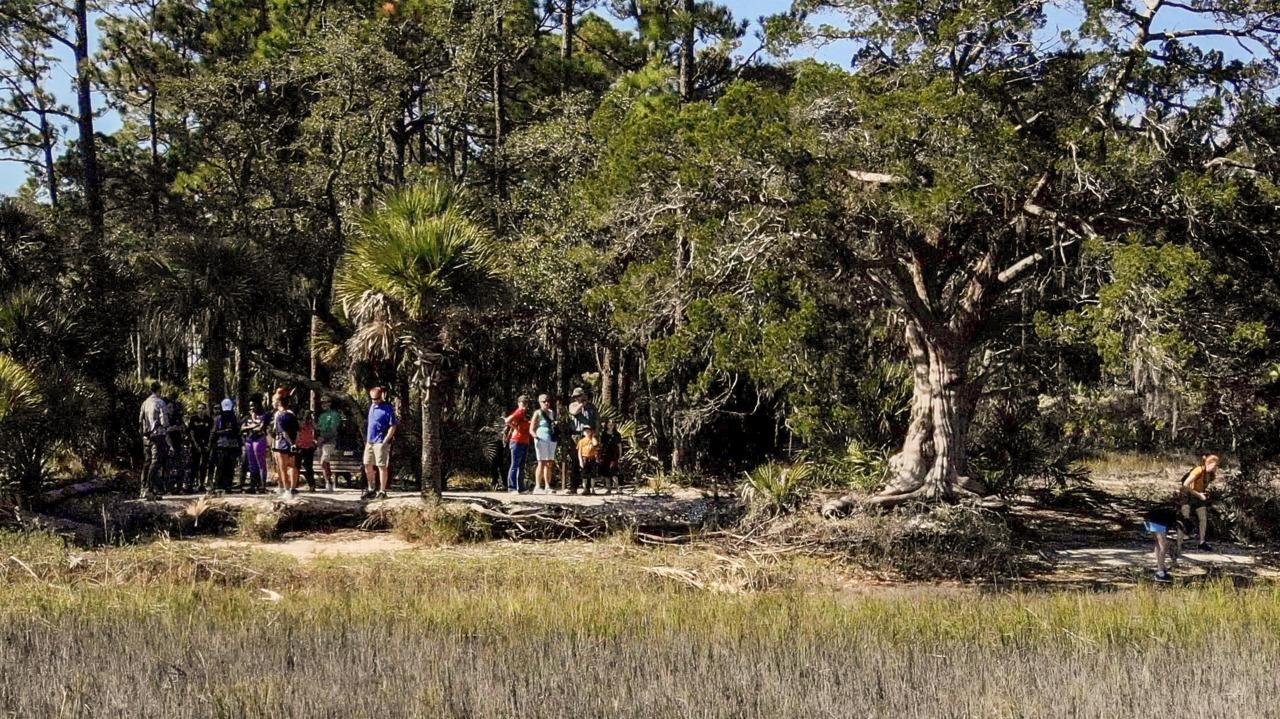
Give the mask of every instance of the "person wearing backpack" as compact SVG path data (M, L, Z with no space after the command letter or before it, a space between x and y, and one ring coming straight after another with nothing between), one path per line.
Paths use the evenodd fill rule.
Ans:
M555 493L552 487L557 441L555 433L556 423L556 414L551 408L551 398L543 393L539 398L539 409L534 413L529 427L534 438L535 453L538 464L535 474L535 492L540 488L549 493Z
M1198 519L1198 540L1197 549L1204 551L1213 551L1206 541L1207 523L1207 510L1210 504L1208 485L1214 480L1221 458L1216 454L1206 454L1201 456L1199 463L1183 477L1181 489L1182 495L1186 501L1182 506L1182 513L1185 518L1190 519L1193 509Z

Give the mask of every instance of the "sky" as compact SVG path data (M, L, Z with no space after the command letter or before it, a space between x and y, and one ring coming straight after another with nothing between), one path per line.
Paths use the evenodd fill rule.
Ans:
M751 25L737 55L748 56L758 48L757 34L760 28L759 21L760 17L788 11L792 0L719 0L728 6L737 18L749 20ZM791 58L815 57L823 61L846 65L850 59L851 51L850 44L846 42L794 52ZM27 166L19 163L0 161L0 195L14 193L27 179ZM70 105L74 102L70 73L65 71L58 76L58 85L53 91ZM108 134L119 128L119 121L112 113L108 112L97 121L97 131ZM1049 26L1044 30L1045 37L1056 37L1058 33L1055 27L1060 19L1067 19L1064 13L1057 19L1051 11L1049 18ZM1222 43L1224 52L1229 56L1243 54L1241 48L1229 43ZM1178 27L1180 23L1176 15L1167 15L1167 22L1172 27ZM101 94L95 94L95 107L101 108L106 104ZM75 128L68 128L68 135L74 138Z

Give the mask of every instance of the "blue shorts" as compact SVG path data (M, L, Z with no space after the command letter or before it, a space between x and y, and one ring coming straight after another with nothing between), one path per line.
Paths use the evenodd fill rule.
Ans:
M1149 532L1157 534L1168 533L1168 526L1148 520L1144 522L1145 529Z

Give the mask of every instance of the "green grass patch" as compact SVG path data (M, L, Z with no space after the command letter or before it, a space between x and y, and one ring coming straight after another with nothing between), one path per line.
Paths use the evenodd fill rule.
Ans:
M777 559L766 563L693 549L576 544L561 552L505 543L304 562L273 554L208 550L205 544L178 542L81 552L51 538L0 534L0 615L0 662L9 667L0 712L55 717L68 700L93 715L196 717L328 716L338 706L344 716L649 716L770 717L847 716L1113 716L1119 707L1169 713L1197 708L1203 717L1260 715L1280 680L1267 668L1280 658L1280 593L1271 585L1239 590L1228 584L1110 593L1000 593L919 587L863 595L839 589L834 566L815 559ZM1168 665L1191 656L1215 669L1195 682L1168 682Z

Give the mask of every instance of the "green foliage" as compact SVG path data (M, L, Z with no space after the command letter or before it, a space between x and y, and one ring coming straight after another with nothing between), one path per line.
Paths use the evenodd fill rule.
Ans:
M806 495L810 481L814 477L815 468L812 464L802 463L787 465L771 461L747 472L738 487L739 494L746 503L750 514L758 516L776 516L794 509Z
M491 536L491 527L487 518L463 504L429 500L427 506L399 508L390 512L389 522L394 533L406 541L426 545L452 545L487 541Z
M1089 486L1089 473L1080 463L1082 456L1078 437L1063 436L1062 416L1052 412L1050 403L1027 399L994 398L978 412L971 430L971 468L991 492L1012 500L1029 492L1047 504L1055 504L1068 495Z
M17 421L23 413L37 407L41 400L38 385L31 373L22 365L8 355L0 354L0 426L7 421Z
M889 453L883 448L869 445L855 438L849 441L842 451L823 457L815 457L815 476L820 483L828 487L852 489L863 492L873 492L883 487L888 471L888 463Z

